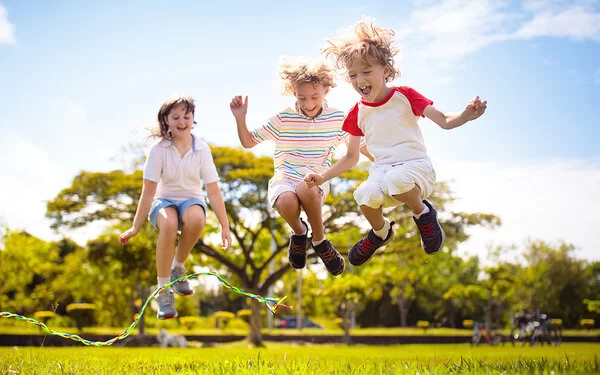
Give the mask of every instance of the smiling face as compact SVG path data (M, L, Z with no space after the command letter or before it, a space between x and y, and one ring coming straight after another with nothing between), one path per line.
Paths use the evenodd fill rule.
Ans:
M356 60L350 65L348 67L348 76L353 87L361 96L364 101L373 103L382 101L386 98L390 91L390 88L386 85L386 81L390 73L387 67L379 63L374 59L368 58L366 61Z
M172 139L184 139L190 136L191 132L194 122L194 116L193 112L189 110L185 104L181 103L173 107L165 117L164 115L164 120L171 132Z
M311 118L317 117L321 112L324 99L328 90L320 83L306 82L302 82L297 84L296 83L294 94L297 100L299 106L304 115Z

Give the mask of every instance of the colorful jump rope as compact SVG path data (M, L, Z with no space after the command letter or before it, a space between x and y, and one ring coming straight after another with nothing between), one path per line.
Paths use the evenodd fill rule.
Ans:
M53 330L40 321L27 317L9 312L0 312L0 317L11 318L24 321L35 325L39 327L44 331L49 334L77 341L89 346L109 346L118 340L122 340L129 336L137 326L151 300L161 291L180 281L192 279L196 279L203 276L213 276L217 278L223 286L245 297L254 299L261 303L274 315L279 307L291 309L292 307L281 303L286 297L279 299L271 298L267 298L244 291L232 285L221 276L213 272L203 272L190 274L179 278L156 290L150 295L142 307L140 312L132 323L122 332L118 336L106 341L91 341L83 338L78 335L59 332Z

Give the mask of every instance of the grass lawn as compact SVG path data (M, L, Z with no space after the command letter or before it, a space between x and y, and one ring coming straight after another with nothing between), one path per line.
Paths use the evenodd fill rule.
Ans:
M249 348L244 342L208 348L146 348L90 347L46 348L30 347L12 348L0 347L0 374L7 374L230 374L301 374L305 375L328 374L482 374L587 374L600 373L600 364L598 356L600 344L565 344L558 347L523 347L514 348L510 345L494 347L485 346L473 347L464 344L440 345L358 346L307 345L269 344L267 348Z

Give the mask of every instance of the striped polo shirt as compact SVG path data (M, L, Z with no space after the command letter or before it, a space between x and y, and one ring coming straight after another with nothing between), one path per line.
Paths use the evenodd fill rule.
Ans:
M274 179L287 179L302 181L305 175L310 172L321 174L331 167L336 147L342 143L346 143L349 135L341 129L345 115L343 111L327 107L324 101L322 113L314 119L304 116L296 102L295 109L287 108L271 118L261 127L252 131L252 137L258 143L270 140L275 142L274 163Z

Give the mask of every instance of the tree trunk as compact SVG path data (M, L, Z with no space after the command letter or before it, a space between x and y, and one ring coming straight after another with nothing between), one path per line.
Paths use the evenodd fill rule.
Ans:
M353 308L353 305L349 303L345 303L347 304L344 304L343 313L343 323L344 335L342 340L344 344L349 345L353 344L352 343L352 338L350 335L350 330L352 323L350 317L350 312Z
M397 304L399 309L400 327L406 327L407 325L407 317L410 306L412 302L411 300L407 300L400 295L396 297Z
M262 320L261 311L263 307L260 303L256 301L252 301L251 306L250 329L249 336L248 338L251 344L256 347L264 347L261 330L262 328Z

